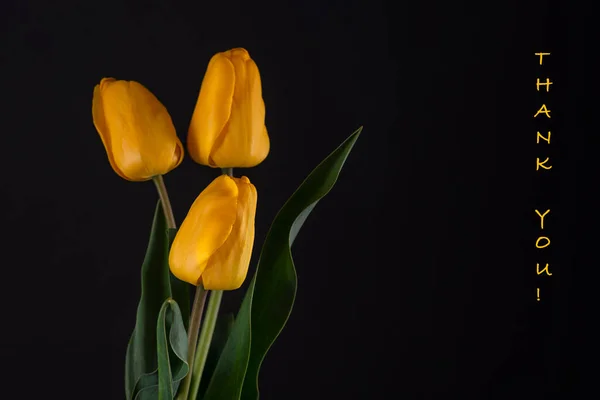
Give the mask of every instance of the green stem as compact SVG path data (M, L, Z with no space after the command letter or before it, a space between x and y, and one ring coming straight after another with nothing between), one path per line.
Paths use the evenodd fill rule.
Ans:
M175 219L165 184L162 175L157 175L152 178L156 186L161 202L162 207L167 223L168 228L175 229L176 227Z
M223 291L212 291L207 307L206 317L199 337L197 350L194 361L191 388L188 400L196 400L202 376L214 331L222 298Z
M203 313L205 302L208 292L203 288L202 284L199 284L196 289L190 321L190 324L188 334L188 362L190 370L182 382L175 399L178 400L187 400L189 393L193 370L193 364L195 356L196 348L198 341L198 335Z
M222 173L227 175L231 177L233 176L233 168L222 168Z
M179 389L176 398L178 400L187 400L193 372L192 368L195 356L196 348L206 298L208 293L200 283L196 289L190 320L190 324L188 332L188 361L190 369ZM176 229L176 224L172 208L165 184L162 175L153 176L153 180L156 186L166 220L168 228Z

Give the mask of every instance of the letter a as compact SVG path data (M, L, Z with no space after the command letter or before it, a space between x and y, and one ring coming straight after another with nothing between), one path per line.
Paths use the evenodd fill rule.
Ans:
M534 116L534 118L538 116L540 113L544 113L549 118L551 118L550 113L550 109L549 111L544 103L539 110L538 110Z

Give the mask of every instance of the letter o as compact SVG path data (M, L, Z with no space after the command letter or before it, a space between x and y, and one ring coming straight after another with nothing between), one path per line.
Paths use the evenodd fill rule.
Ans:
M540 236L536 241L536 248L544 248L550 245L550 240L549 238L544 236ZM545 245L540 245L540 241L541 241L544 240L546 241Z

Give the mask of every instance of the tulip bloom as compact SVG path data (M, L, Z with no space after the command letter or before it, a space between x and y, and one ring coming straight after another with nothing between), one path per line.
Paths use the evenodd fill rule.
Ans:
M191 207L175 237L169 255L170 270L178 279L197 286L201 283L207 290L237 290L245 280L249 266L254 240L254 227L257 199L257 192L255 186L251 184L247 177L237 178L221 175L202 191Z
M94 89L92 107L93 121L104 145L112 168L121 177L130 181L146 181L157 175L164 175L179 165L183 159L183 146L177 135L168 111L150 91L137 82L104 78Z
M187 142L188 151L193 160L200 164L216 168L251 167L258 165L268 156L270 143L265 124L265 107L262 95L261 79L258 68L245 49L237 48L213 56L207 68L189 128Z

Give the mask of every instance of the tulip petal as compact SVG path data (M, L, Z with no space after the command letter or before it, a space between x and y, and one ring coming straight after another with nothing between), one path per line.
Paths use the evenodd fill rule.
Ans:
M238 187L233 179L226 175L221 175L202 191L190 208L188 213L174 239L169 256L170 269L177 278L190 284L197 285L210 257L224 244L230 235L236 219L237 211Z
M101 95L106 125L108 134L107 139L110 141L113 159L129 180L144 180L147 174L144 168L139 148L139 142L137 125L134 116L133 111L134 107L131 101L129 90L129 81L117 80L101 86Z
M218 53L211 58L202 83L199 95L188 131L187 142L188 151L193 160L201 165L215 166L209 158L215 142L224 129L230 116L235 82L234 68L230 60L222 53Z
M151 92L139 83L126 81L114 81L102 91L102 100L106 125L108 129L112 152L115 162L129 179L138 181L149 180L154 176L164 174L176 167L182 160L182 148L167 110Z
M255 220L257 201L257 192L255 186L251 184L247 177L234 178L238 188L237 217L229 236L222 246L211 256L207 266L201 277L202 283L207 290L234 290L239 288L245 280L248 270L253 248L255 231Z
M151 92L138 82L132 81L129 86L131 101L133 105L134 119L140 134L139 141L140 151L146 171L151 177L176 168L183 161L183 146L177 135L171 118L166 108Z
M211 153L211 157L215 165L235 167L252 167L258 165L267 157L270 147L269 138L265 126L265 105L262 96L262 88L260 74L257 66L244 49L244 53L232 51L231 61L235 68L235 88L229 121L222 134L222 140L217 141Z
M115 83L115 78L103 78L100 83L94 87L92 106L92 110L93 122L105 148L108 158L110 164L113 169L118 175L127 180L129 179L119 168L113 158L112 146L110 138L108 134L108 129L106 125L102 96L102 88L114 81Z

